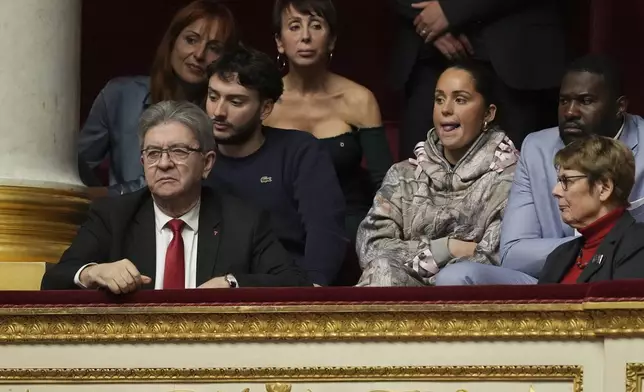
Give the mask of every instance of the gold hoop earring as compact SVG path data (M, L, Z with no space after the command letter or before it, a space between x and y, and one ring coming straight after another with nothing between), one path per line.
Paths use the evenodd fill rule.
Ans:
M276 60L277 65L279 70L281 71L285 69L287 64L286 56L285 56L280 53L278 53Z

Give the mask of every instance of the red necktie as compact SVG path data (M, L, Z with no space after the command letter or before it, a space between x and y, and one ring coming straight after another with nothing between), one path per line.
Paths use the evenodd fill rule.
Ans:
M184 221L177 219L172 219L166 224L173 231L173 237L167 249L165 260L164 282L163 287L165 289L185 289L185 272L184 249L184 245L182 235L182 230L185 224Z

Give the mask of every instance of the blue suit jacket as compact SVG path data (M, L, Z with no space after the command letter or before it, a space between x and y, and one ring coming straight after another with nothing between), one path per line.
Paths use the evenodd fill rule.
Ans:
M145 75L135 77L121 77L110 80L95 99L87 119L81 130L78 143L79 161L92 169L98 166L109 154L110 164L110 191L117 194L122 193L119 188L124 184L129 183L131 190L137 190L145 185L142 166L140 160L140 151L138 133L138 124L139 118L144 109L150 104L150 79Z
M556 152L565 146L559 136L559 128L552 128L529 134L523 143L520 159L515 174L503 220L501 232L501 255L503 267L520 271L537 278L549 254L560 245L575 238L574 229L562 222L556 199L551 194L556 182L556 171L553 163ZM639 142L644 140L644 118L626 113L623 131L618 139L631 148L635 157L636 169L636 180L629 200L634 201L644 197L644 153L640 153ZM630 211L636 221L644 221L644 206Z

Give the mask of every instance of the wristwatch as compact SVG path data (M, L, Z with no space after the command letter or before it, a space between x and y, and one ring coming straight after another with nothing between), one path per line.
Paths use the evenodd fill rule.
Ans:
M232 274L228 274L224 277L230 288L238 288L239 286L236 278Z

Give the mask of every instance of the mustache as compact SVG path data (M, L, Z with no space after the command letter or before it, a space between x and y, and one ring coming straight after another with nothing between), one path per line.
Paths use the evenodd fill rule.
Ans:
M563 128L575 128L583 130L585 129L585 126L583 124L576 122L566 122L560 127Z
M211 117L210 119L213 124L217 124L229 126L232 126L232 124L231 124L224 119L226 118Z

